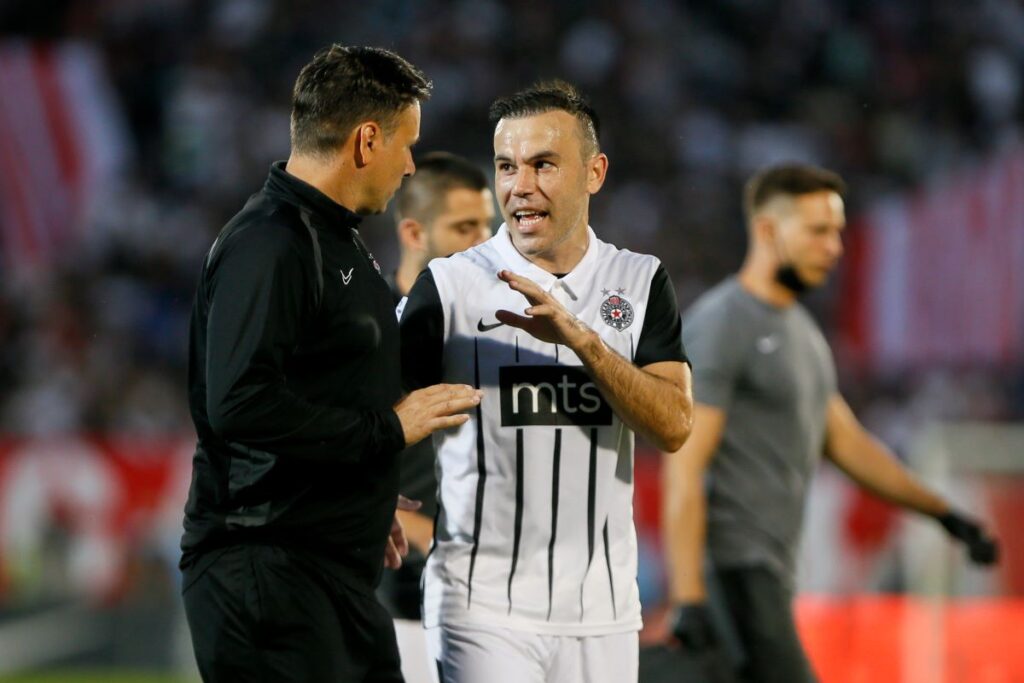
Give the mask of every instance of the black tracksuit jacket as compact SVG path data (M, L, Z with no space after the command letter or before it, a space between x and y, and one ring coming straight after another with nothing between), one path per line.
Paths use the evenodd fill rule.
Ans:
M273 543L315 556L346 577L369 589L378 582L398 491L398 454L404 445L403 431L392 406L400 397L399 337L392 296L373 258L358 237L358 217L311 186L288 174L280 161L273 166L265 185L222 230L204 264L191 319L189 377L190 408L198 437L185 520L182 568L196 573L218 549L245 542Z

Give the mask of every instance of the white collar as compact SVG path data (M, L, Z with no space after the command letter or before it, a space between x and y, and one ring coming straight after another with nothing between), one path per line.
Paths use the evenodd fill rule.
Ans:
M550 291L559 279L553 274L545 270L523 256L514 246L506 223L502 223L493 239L497 250L512 271L530 278L546 291ZM581 291L597 260L600 243L591 227L587 226L588 243L586 251L581 259L572 270L560 279L573 290Z

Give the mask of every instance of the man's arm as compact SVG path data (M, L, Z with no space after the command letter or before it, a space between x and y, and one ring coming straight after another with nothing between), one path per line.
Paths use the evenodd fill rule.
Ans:
M663 502L663 531L666 553L670 602L680 604L702 603L706 597L702 571L706 531L706 500L704 488L704 476L724 432L727 415L724 410L697 402L695 406L692 432L684 445L677 452L664 454L662 482Z
M433 519L420 512L400 509L396 514L403 527L409 544L424 555L428 552L433 539L434 527Z
M904 467L887 446L867 431L857 419L844 399L835 393L829 400L826 415L827 443L826 455L847 475L861 486L888 501L923 514L938 517L948 512L951 508L946 501L923 485Z
M952 509L949 503L921 483L902 465L885 445L863 428L844 399L837 394L831 397L827 410L827 455L840 469L861 486L884 499L901 506L935 518L944 528L948 534L966 545L970 559L976 563L986 565L997 563L999 553L997 541L988 535L978 522Z
M210 262L208 282L208 302L205 376L207 393L207 417L214 432L224 439L252 449L267 450L283 456L340 461L356 459L403 447L403 429L393 410L353 410L316 404L294 393L283 379L287 353L294 347L303 322L311 313L315 286L308 263L312 258L296 235L287 229L274 230L255 225L228 237Z
M362 410L317 404L293 392L284 379L287 355L296 345L299 332L312 313L313 285L305 246L290 230L267 230L258 225L230 237L211 261L206 348L207 417L214 432L223 439L250 449L271 451L277 455L335 462L353 462L382 453L397 451L433 431L465 422L469 416L458 413L479 403L479 393L464 385L438 385L405 396L392 409Z
M680 361L661 361L637 367L603 343L599 335L566 310L556 299L532 281L504 269L498 275L510 288L523 294L530 304L525 316L502 310L495 313L500 322L522 329L540 340L567 346L576 353L615 412L624 423L661 450L677 451L689 435L693 409L689 367Z

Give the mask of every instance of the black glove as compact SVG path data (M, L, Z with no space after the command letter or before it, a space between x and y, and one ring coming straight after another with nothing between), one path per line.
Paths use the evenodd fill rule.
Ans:
M669 617L669 626L671 633L678 642L689 650L695 652L702 652L714 648L717 644L717 639L715 635L709 611L704 603L689 603L676 606L672 611Z
M987 535L977 522L953 512L949 512L936 518L942 525L950 536L959 540L967 546L969 556L972 562L983 565L992 565L998 561L998 544L995 539Z
M737 683L736 673L725 651L720 645L708 606L702 602L685 604L676 606L669 615L669 626L673 637L678 641L690 664L700 675L694 679L707 683Z

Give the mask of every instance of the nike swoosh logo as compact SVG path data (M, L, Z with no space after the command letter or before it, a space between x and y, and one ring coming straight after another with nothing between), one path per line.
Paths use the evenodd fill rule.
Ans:
M482 318L478 321L477 329L481 332L487 332L497 328L504 325L501 321L491 324L485 324Z
M354 267L349 269L348 274L346 274L343 270L339 270L342 278L343 284L347 286L350 282L352 278L353 274Z

